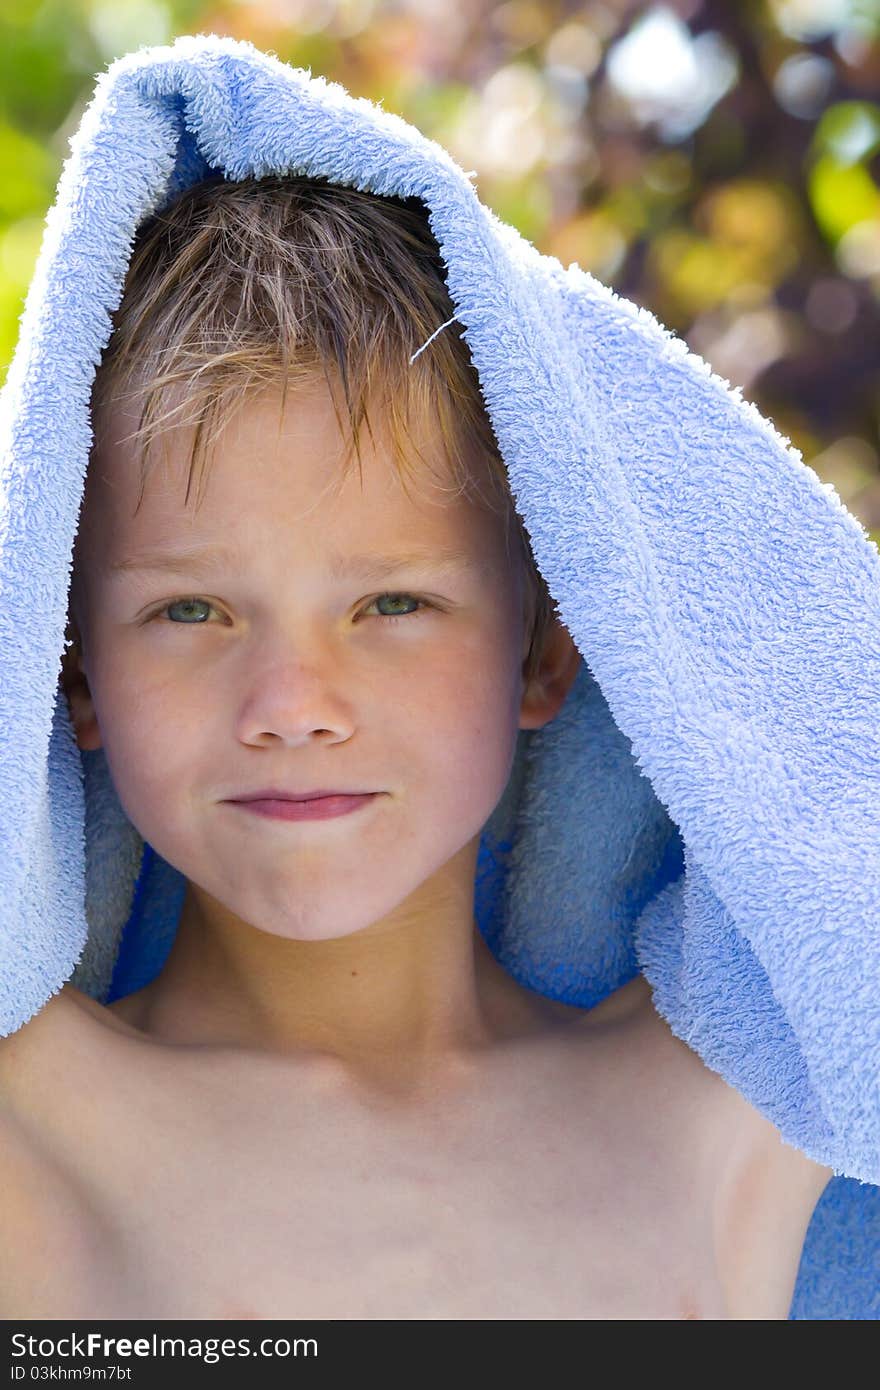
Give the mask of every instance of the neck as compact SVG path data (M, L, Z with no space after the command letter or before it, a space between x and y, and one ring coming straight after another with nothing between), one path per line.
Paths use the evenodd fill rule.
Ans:
M190 883L170 956L158 978L116 1010L152 1035L178 1043L224 1045L285 1055L333 1058L348 1072L364 1079L408 1081L433 1078L481 1051L498 1037L546 1023L547 1001L518 986L494 959L472 917L476 844L469 845L441 881L427 886L383 919L347 936L320 940L286 939L245 924Z

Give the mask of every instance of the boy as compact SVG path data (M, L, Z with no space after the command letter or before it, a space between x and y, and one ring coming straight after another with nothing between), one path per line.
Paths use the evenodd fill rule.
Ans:
M69 984L0 1048L7 1259L0 1301L4 1318L786 1318L810 1215L832 1172L785 1143L767 1120L669 1031L640 975L590 1011L554 1002L518 985L486 948L474 921L474 877L480 832L506 788L518 729L540 729L561 711L581 658L550 604L511 501L465 347L445 332L418 358L414 350L451 311L434 239L418 204L294 178L196 185L142 230L94 397L95 443L77 539L63 685L80 749L103 747L122 806L145 840L187 876L187 895L169 959L152 983L105 1007ZM203 404L218 399L220 427L203 491L191 505L187 446L205 442ZM138 421L163 444L162 468L136 476ZM346 405L360 471L350 469L339 401ZM360 407L369 401L369 440L359 445ZM88 1124L71 1097L89 1094Z

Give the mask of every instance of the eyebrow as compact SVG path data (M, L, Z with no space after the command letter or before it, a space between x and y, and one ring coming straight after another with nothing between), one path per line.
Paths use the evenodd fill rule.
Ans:
M447 573L483 567L475 557L457 548L435 547L429 549L393 555L366 554L360 555L332 554L328 566L332 578L337 579L352 576L369 579L382 579L393 573L419 567L428 567L438 572ZM137 572L162 572L182 574L203 574L223 568L240 573L242 566L241 557L225 547L198 548L188 552L154 552L131 556L110 564L110 574Z

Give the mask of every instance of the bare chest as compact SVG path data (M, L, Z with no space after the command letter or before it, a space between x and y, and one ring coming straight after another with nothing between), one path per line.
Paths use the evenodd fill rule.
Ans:
M50 1258L24 1266L26 1312L33 1317L480 1319L666 1319L728 1317L715 1252L716 1151L693 1106L676 1105L669 1094L654 1094L639 1066L622 1085L619 1051L613 1088L598 1065L573 1070L548 1054L506 1059L453 1096L410 1111L370 1105L314 1080L287 1089L266 1073L237 1074L169 1068L167 1060L138 1075L136 1101L106 1081L77 1120L56 1130L46 1150L45 1181L54 1184L54 1245Z

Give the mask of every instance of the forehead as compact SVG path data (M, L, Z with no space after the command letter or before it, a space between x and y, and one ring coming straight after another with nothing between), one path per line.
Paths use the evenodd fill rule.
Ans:
M107 562L150 540L219 538L228 542L264 544L276 533L343 552L353 544L362 551L369 542L378 549L394 538L493 549L499 538L506 543L506 529L499 512L471 494L462 494L440 435L429 419L409 422L411 440L423 458L413 451L413 466L404 485L394 465L389 419L381 409L370 407L369 429L361 429L360 453L343 466L349 440L338 420L327 383L319 379L290 389L282 411L280 387L251 393L222 423L210 449L204 473L192 467L195 426L178 426L167 431L154 445L142 488L141 447L132 437L139 424L139 405L110 404L101 417L87 487L88 507L99 522Z

